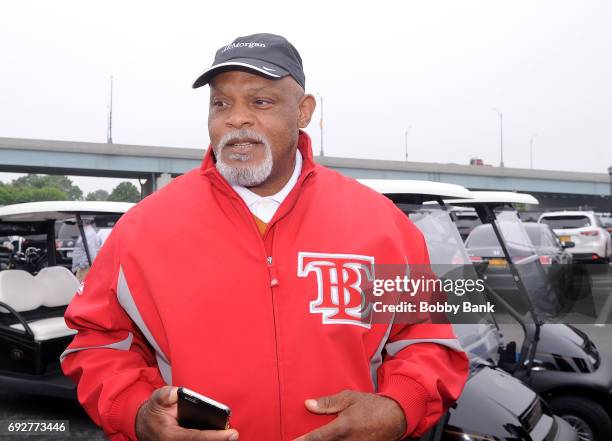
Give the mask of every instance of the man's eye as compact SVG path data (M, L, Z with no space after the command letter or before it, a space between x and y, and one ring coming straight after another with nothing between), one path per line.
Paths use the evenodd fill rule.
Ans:
M214 107L222 108L227 107L227 103L225 101L219 100L213 100L212 104L213 104Z
M271 104L271 101L267 99L257 99L254 101L255 105L260 106L265 106Z

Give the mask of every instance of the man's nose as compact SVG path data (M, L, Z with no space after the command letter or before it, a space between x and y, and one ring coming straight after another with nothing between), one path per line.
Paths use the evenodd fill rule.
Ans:
M234 104L229 110L228 119L227 117L226 124L228 127L237 128L250 127L253 123L253 115L251 110L247 106L238 104Z

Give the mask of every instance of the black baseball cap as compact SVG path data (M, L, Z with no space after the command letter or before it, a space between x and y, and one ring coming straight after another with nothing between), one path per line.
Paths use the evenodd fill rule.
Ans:
M197 78L192 87L198 88L209 83L215 75L230 70L243 70L272 79L278 79L288 76L292 76L301 87L305 89L305 76L303 70L302 60L298 52L292 44L282 36L266 33L261 33L237 38L231 43L217 50L212 66L207 69Z

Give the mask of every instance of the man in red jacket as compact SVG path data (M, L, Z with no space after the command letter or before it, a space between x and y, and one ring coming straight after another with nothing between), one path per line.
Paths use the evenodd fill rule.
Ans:
M304 93L305 79L299 54L285 38L270 34L258 34L239 38L218 50L213 65L194 82L194 87L210 84L209 132L211 143L200 169L188 172L129 211L117 224L94 263L84 285L67 309L66 322L79 333L61 358L63 371L78 384L78 397L88 413L112 440L268 440L396 440L425 433L459 395L467 376L467 359L448 325L368 322L362 290L378 264L428 265L428 256L422 234L390 201L354 181L314 163L309 136L300 130L308 125L316 105L313 97ZM231 429L198 431L178 426L176 386L185 386L232 408Z

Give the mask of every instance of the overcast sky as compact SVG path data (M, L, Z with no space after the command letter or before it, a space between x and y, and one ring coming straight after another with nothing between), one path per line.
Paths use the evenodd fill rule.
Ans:
M199 72L211 64L216 49L239 36L263 31L283 34L297 47L304 61L307 91L324 96L325 155L404 160L405 132L409 126L408 160L467 164L472 155L498 166L500 159L498 115L492 107L504 112L504 163L511 167L529 167L529 138L534 138L534 167L547 169L604 172L612 162L612 2L608 0L406 1L333 2L243 1L34 1L22 0L0 2L0 136L105 142L110 74L115 78L113 138L116 143L190 147L208 146L207 119L208 88L190 89ZM117 181L76 179L86 191L115 185ZM317 112L308 129L318 154L320 135Z

